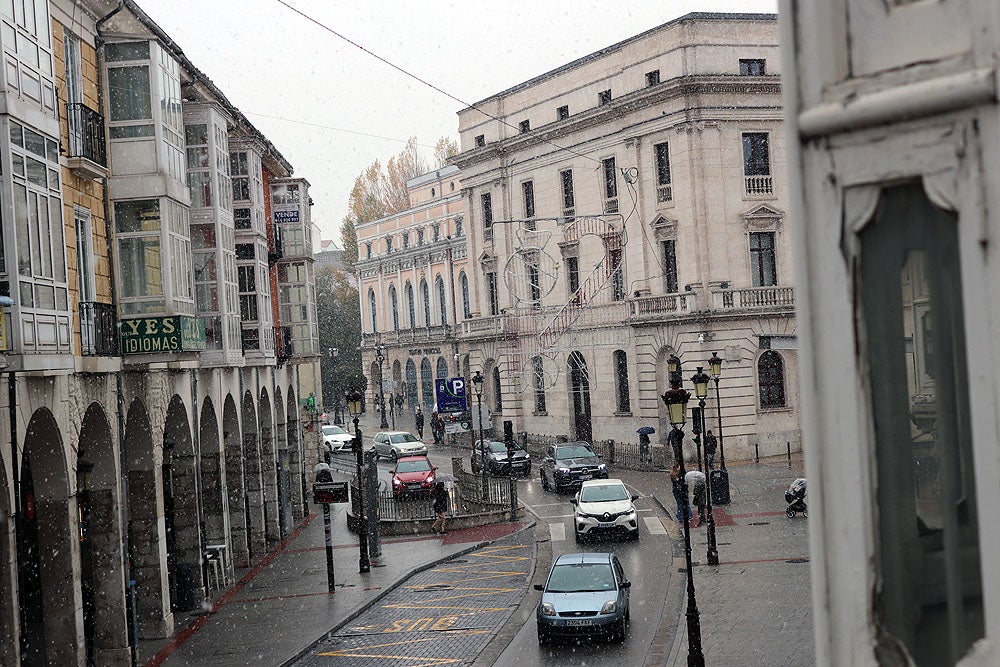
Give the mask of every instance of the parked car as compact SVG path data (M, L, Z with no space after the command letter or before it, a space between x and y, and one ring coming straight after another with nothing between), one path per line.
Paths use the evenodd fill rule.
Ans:
M598 456L587 442L574 442L549 446L540 464L540 476L543 490L554 490L558 493L577 488L586 480L609 477L606 464L600 462Z
M404 431L384 431L376 433L373 439L373 446L378 457L390 458L395 461L404 456L419 455L426 455L428 451L427 445L414 435Z
M329 452L346 451L351 451L353 446L354 436L338 426L326 424L322 426L323 442Z
M558 636L588 637L598 635L625 639L629 618L629 594L631 586L616 555L609 553L577 553L560 555L552 566L545 584L537 584L533 587L543 593L536 609L538 641L543 644L550 638Z
M390 471L392 478L392 490L394 497L399 498L421 494L422 495L431 494L436 480L436 473L437 467L432 466L427 456L404 456L397 460L394 469Z
M575 538L578 543L584 538L596 536L602 533L623 533L632 539L638 539L639 533L636 510L633 502L638 499L637 495L630 494L622 481L618 479L585 480L573 501L575 506L574 529Z
M472 454L474 469L481 470L484 465L487 474L509 476L513 465L513 475L531 475L531 459L529 453L517 446L509 463L506 445L502 442L491 440L479 440Z

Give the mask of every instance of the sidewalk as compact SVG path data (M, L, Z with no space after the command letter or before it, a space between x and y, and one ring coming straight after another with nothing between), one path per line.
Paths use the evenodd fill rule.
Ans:
M738 667L800 665L813 664L815 655L810 582L808 520L803 517L787 518L783 493L795 477L804 477L803 460L793 457L790 469L782 456L755 464L730 466L731 505L713 508L720 566L706 565L707 527L701 526L691 528L693 572L705 663L714 667ZM672 591L677 611L677 629L669 656L664 664L670 667L686 666L688 653L686 580L682 530L673 533L678 544L673 565L678 573L678 586ZM657 501L676 519L676 505L668 488L655 494Z
M524 523L506 523L449 532L445 537L427 535L387 538L382 541L382 567L372 567L370 574L358 574L359 553L356 538L346 529L346 505L332 505L332 516L336 593L328 593L324 530L320 506L311 505L311 513L302 524L251 568L237 572L235 584L215 597L211 614L176 614L174 635L169 639L139 642L139 663L150 667L158 665L280 665L289 661L332 630L360 614L410 576L457 554L463 554L523 528Z

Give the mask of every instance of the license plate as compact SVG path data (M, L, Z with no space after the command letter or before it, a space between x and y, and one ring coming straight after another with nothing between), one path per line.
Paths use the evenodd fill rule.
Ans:
M615 523L613 522L599 522L598 524L598 528L613 528L615 527Z
M588 480L592 479L592 475L588 474L584 474L586 475L580 475L579 478L581 480Z
M593 621L589 619L570 619L566 621L566 625L571 626L586 626L593 625Z

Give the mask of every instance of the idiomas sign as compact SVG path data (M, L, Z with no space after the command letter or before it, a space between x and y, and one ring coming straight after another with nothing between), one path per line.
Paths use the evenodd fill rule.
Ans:
M127 319L121 321L120 328L122 351L126 354L139 354L206 350L204 321L199 318L180 316Z

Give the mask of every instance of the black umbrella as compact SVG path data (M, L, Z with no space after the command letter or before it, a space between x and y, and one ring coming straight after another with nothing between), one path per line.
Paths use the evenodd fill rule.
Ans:
M655 433L655 428L648 426L644 426L639 428L636 432L641 435L647 435Z

